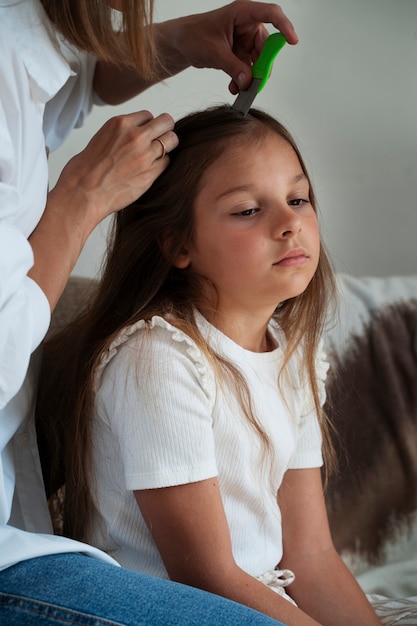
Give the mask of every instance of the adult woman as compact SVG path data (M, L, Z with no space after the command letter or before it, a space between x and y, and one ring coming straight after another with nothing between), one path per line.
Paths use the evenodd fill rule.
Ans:
M47 194L48 174L46 151L56 149L73 127L81 124L96 97L109 103L123 101L163 78L176 73L190 65L216 67L229 71L232 77L231 91L246 86L250 78L249 60L256 57L266 35L262 22L270 22L284 33L291 44L298 39L278 6L239 1L216 11L150 27L152 2L122 1L124 28L117 32L112 30L112 12L108 2L25 0L18 2L0 0L0 421L0 598L0 623L36 624L42 614L44 623L75 623L93 616L95 622L135 624L142 623L210 623L220 616L222 623L256 623L257 616L195 596L193 592L143 579L102 561L107 557L87 546L52 537L45 503L32 417L36 375L35 358L27 376L30 357L45 334L53 308L90 232L103 218L140 196L170 162L164 154L177 144L171 117L166 113L154 119L150 112L140 112L110 120L95 136L85 150L66 166L55 188ZM100 558L90 559L79 556L80 551Z

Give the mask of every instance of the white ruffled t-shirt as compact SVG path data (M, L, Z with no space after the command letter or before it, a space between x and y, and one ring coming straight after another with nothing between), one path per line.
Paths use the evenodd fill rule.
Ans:
M163 318L156 316L148 323L141 321L123 330L103 356L96 378L97 392L94 419L94 462L96 515L87 540L109 553L125 567L161 577L168 577L165 567L133 495L134 490L166 487L198 481L217 476L231 535L234 558L239 566L255 577L277 566L282 556L281 517L277 502L277 492L286 469L318 467L322 464L320 429L309 389L300 379L297 356L289 364L285 387L285 402L278 386L278 377L282 366L285 336L275 322L271 322L269 330L278 347L272 351L263 353L250 352L228 338L197 314L199 330L215 351L227 357L242 373L248 384L256 416L271 441L273 454L268 458L258 435L245 417L234 393L227 384L219 385L211 365L192 339ZM328 366L321 352L317 358L317 372L324 402L324 381Z

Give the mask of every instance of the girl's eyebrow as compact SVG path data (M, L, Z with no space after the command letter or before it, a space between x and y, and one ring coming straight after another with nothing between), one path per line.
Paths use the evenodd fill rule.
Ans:
M299 182L303 180L307 180L307 176L302 172L301 173L295 176L293 180L294 183Z
M227 189L223 192L218 195L215 199L218 200L227 196L238 192L251 191L255 189L255 185L241 185L233 187Z
M215 200L218 200L235 193L248 191L252 191L257 187L254 185L238 185L240 186L231 187L222 192L217 196L216 196ZM307 179L306 175L302 172L295 176L291 182L296 183Z

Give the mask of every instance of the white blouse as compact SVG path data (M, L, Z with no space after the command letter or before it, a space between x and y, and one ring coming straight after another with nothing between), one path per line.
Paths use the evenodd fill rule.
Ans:
M52 533L43 486L33 421L34 395L36 380L36 358L27 372L32 354L44 337L50 322L50 310L46 296L35 282L26 276L33 263L33 253L27 239L36 226L44 210L48 186L47 149L56 149L75 125L80 125L93 104L92 80L95 64L94 59L71 48L55 34L38 0L24 0L17 2L0 0L0 526L0 569L29 558L52 553L88 550L85 546L46 534L34 534L17 529L41 533Z

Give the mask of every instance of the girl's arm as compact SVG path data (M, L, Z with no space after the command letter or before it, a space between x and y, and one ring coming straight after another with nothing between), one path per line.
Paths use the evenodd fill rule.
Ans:
M217 479L213 478L197 482L173 487L136 491L135 496L143 516L157 545L166 568L171 579L223 596L264 613L290 626L318 626L319 623L262 583L239 568L233 557L229 530L223 507Z
M154 25L156 45L164 70L160 72L153 82L163 80L180 72L188 67L221 69L233 78L229 89L236 94L238 89L247 87L251 79L250 63L258 57L268 33L263 23L270 23L285 35L289 43L295 44L298 40L291 23L277 4L239 0L220 8L212 11L171 20ZM110 104L118 104L138 94L150 86L152 82L146 81L132 69L99 62L96 68L94 88L101 99Z
M295 580L288 589L295 602L324 626L358 626L381 626L380 622L360 587L335 550L331 536L323 493L320 469L290 470L286 472L279 494L279 502L282 514L283 538L283 557L280 567L292 570L295 574Z

